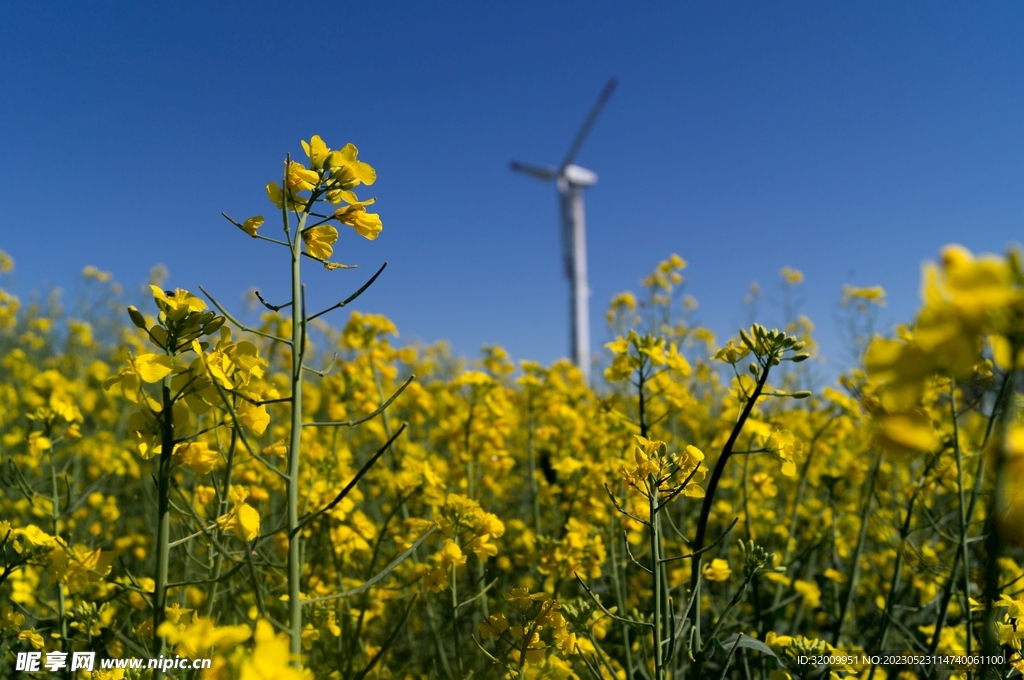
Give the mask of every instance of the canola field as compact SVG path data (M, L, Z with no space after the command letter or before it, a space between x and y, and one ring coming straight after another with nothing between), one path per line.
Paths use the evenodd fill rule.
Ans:
M325 310L306 309L303 272L310 267L343 268L332 259L339 238L376 238L384 226L367 194L377 175L350 144L334 151L314 135L301 162L288 158L251 216L227 217L225 227L276 251L292 282L289 300L262 300L262 313L249 322L206 292L155 281L147 305L127 306L108 273L86 268L86 300L66 310L54 299L29 304L0 286L0 677L261 679L464 678L568 679L1009 678L1024 672L1024 431L1020 364L1024 365L1024 277L1019 252L980 256L950 245L925 269L919 313L885 338L872 330L883 290L847 288L842 309L862 360L830 385L815 384L808 369L817 355L812 322L798 315L776 330L755 323L724 340L690 322L692 302L682 296L684 260L674 255L658 264L639 290L613 298L605 317L615 340L604 349L603 375L588 387L572 363L516 363L497 345L474 361L452 357L444 345L404 345L387 316L346 311L379 273L359 281L350 297ZM73 668L69 660L82 651L103 659L209 659L208 668ZM0 284L15 264L0 251ZM785 268L784 285L799 286L802 274Z

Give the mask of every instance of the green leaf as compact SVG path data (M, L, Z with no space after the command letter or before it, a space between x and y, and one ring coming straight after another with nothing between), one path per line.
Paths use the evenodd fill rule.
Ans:
M720 643L725 650L731 650L734 645L740 648L745 648L754 650L770 656L779 661L780 665L785 666L781 658L769 647L761 641L742 634L737 633L731 636L724 641Z

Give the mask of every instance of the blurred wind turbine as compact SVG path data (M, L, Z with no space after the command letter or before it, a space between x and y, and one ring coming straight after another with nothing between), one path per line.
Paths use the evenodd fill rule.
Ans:
M598 177L593 171L572 164L595 122L618 84L613 77L607 84L581 127L560 167L528 165L514 161L510 163L511 169L544 181L555 180L559 195L562 246L565 276L570 280L571 342L572 359L579 368L586 383L590 382L589 302L590 290L588 284L583 189L596 183Z

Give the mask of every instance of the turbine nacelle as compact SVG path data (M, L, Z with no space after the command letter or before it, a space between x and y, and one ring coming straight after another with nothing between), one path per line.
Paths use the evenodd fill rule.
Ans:
M561 177L569 184L582 187L587 187L591 186L597 182L597 175L592 171L576 165L571 164L562 169Z
M574 164L569 164L560 170L553 166L539 166L512 161L509 167L514 171L522 173L542 181L550 181L556 179L562 184L588 188L597 182L597 175L592 171Z

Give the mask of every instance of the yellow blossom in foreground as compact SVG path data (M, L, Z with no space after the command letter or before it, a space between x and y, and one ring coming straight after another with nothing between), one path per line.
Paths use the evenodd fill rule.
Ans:
M502 633L510 627L504 614L498 614L489 616L487 621L478 624L482 639L492 638L496 639L500 638Z
M1004 473L1001 486L998 491L996 517L1001 533L1008 538L1020 544L1024 544L1024 426L1013 427L1007 434L1004 446L1006 456Z
M288 637L283 634L275 635L272 625L264 620L259 620L256 624L255 632L253 636L256 644L251 654L242 664L239 680L314 680L311 671L292 667Z
M324 162L327 158L330 151L326 144L319 135L313 135L308 143L302 139L301 144L310 161L310 167L314 169L318 169L322 167Z
M66 583L70 593L74 594L79 592L90 583L101 581L105 575L109 573L115 556L114 551L90 550L84 546L77 545L70 549L58 544L52 552L50 558L55 577L62 583Z
M302 232L302 238L306 246L306 251L313 257L320 260L326 260L333 254L333 244L338 240L338 232L333 226L327 225L322 225L310 228Z
M20 631L17 637L20 640L29 642L34 649L39 650L43 649L45 643L43 637L34 629Z
M264 220L263 216L256 216L246 219L241 226L242 230L251 236L255 237L260 226L264 224Z
M919 410L913 410L900 413L880 415L877 419L878 431L876 442L881 447L891 452L901 454L909 454L931 452L936 446L938 441L929 418L926 414Z
M176 645L176 654L193 658L206 655L214 646L222 652L229 647L248 640L253 633L247 625L217 626L212 619L197 616L183 626L171 621L163 622L157 632L165 638L169 644Z
M453 540L446 540L439 554L440 554L442 565L445 570L450 569L452 565L461 566L465 564L467 559L460 547Z
M331 177L342 190L350 190L362 184L371 185L376 181L376 172L372 166L358 159L358 150L353 144L348 143L341 149L330 153L326 164L330 169Z
M233 530L239 537L249 541L253 540L259 535L260 525L260 516L258 512L245 502L240 502L225 515L217 518L216 523L223 530Z
M243 400L238 405L236 409L240 424L258 435L262 435L265 431L270 422L270 416L265 405L257 405Z
M504 596L507 601L511 602L520 609L526 609L534 602L547 600L548 596L545 592L531 593L529 587L520 587L518 588L513 588L509 593Z
M36 547L51 547L55 545L55 538L51 536L34 525L30 525L22 529L16 529L10 532L13 540L13 546L16 552L21 553L28 549Z
M190 468L195 473L200 475L208 473L216 467L220 459L219 452L212 448L204 441L181 444L175 447L172 458L172 462L177 465L184 465Z
M202 300L186 290L176 288L173 292L164 290L154 284L149 286L157 305L171 317L177 319L181 318L187 313L201 312L207 310L207 304Z
M354 228L356 232L369 240L375 240L382 230L382 222L378 214L366 212L366 206L373 204L376 199L369 199L365 201L357 201L335 211L334 216L338 221Z

